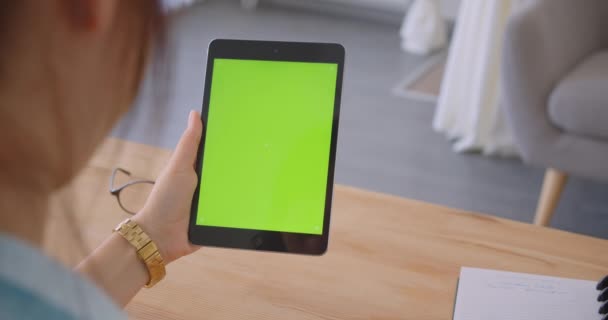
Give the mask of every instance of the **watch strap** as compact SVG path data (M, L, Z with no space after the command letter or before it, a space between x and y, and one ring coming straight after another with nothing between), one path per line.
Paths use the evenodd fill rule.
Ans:
M150 278L148 282L145 286L147 288L153 287L157 283L165 277L166 273L164 261L158 250L157 246L141 228L138 224L130 219L127 219L120 224L113 230L126 239L136 249L138 257L144 262L148 270Z

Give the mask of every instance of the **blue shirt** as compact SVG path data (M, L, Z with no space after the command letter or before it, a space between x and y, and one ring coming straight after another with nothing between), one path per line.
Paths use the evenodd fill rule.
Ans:
M126 314L115 305L112 300L93 284L73 271L66 268L27 244L8 235L0 233L0 320L20 319L70 320L75 319L98 320L118 320L127 319Z

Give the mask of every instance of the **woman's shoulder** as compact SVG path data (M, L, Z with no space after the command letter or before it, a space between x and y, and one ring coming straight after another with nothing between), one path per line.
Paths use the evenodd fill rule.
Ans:
M37 319L60 320L65 320L78 319L73 315L66 310L62 309L58 306L52 304L47 300L35 293L18 286L4 279L0 278L0 319Z
M87 280L44 255L39 251L19 240L5 234L0 233L0 319L59 319L63 320L80 319L94 320L99 319L126 319L126 315L100 290Z

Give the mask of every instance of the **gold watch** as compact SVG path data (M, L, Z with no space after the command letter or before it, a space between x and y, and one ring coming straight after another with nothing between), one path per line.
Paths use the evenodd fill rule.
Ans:
M141 228L138 224L134 222L130 219L126 219L117 226L113 231L118 233L126 239L129 243L135 247L138 256L145 264L148 270L150 278L148 283L144 287L150 288L163 279L166 273L164 261L155 244L150 238Z

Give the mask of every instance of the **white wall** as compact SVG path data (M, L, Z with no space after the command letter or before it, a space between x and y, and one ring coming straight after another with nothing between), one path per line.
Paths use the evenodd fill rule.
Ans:
M323 0L323 1L337 4L354 5L362 7L367 7L398 12L405 11L406 9L414 0ZM440 0L442 11L445 17L453 20L457 16L458 8L461 0Z
M408 7L414 0L259 0L277 4L305 8L313 8L338 12L347 13L354 16L373 16L378 19L392 23L400 24ZM448 20L455 20L461 0L439 0L443 14ZM257 2L258 0L240 0L243 1L252 1Z
M368 7L378 9L388 10L395 11L404 11L407 7L411 0L323 0L323 1L337 4L354 5L364 7Z

